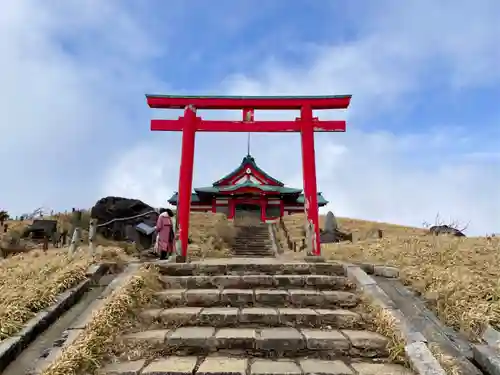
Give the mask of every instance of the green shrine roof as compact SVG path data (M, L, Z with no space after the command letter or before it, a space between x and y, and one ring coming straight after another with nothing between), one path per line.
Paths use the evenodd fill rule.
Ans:
M274 178L265 172L260 168L257 165L254 158L249 154L243 158L242 162L237 168L214 183L213 186L217 186L221 184L225 180L232 178L236 175L247 165L251 166L254 170L265 177L269 181L281 186L284 186L284 183Z
M266 185L255 183L251 181L245 181L244 183L232 185L217 186L196 188L194 190L198 193L213 193L228 192L235 191L241 188L255 188L267 192L277 192L283 194L297 194L301 193L302 189L289 188L282 186Z
M274 192L284 197L289 203L304 204L305 199L301 189L285 187L284 183L272 177L257 166L254 158L249 154L243 158L241 163L237 168L208 187L193 188L195 192L191 194L191 202L212 205L212 197L220 195L226 196L242 188L252 188L257 189L263 192ZM243 169L249 167L267 180L268 184L263 184L255 182L249 179L244 182L236 184L223 184L225 181L230 180L239 175L249 173ZM328 202L319 191L317 196L319 206L325 206ZM173 205L177 205L178 193L176 193L167 201Z
M321 206L325 206L329 202L323 197L321 192L319 192L317 196L318 196L318 205ZM178 197L178 193L175 193L167 202L173 205L177 205ZM200 197L197 193L192 193L191 200L192 203L199 203L201 202ZM304 204L304 195L300 194L297 198L295 202L299 204ZM207 202L210 203L211 205L211 202Z
M318 204L319 206L323 206L329 203L324 197L323 197L321 192L318 192L317 195ZM304 204L305 200L304 194L300 194L295 203Z

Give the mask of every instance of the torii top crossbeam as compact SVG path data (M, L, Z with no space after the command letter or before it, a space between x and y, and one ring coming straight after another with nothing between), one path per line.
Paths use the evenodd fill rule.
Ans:
M223 109L228 110L243 109L243 121L215 120L198 120L194 125L195 131L208 132L300 132L302 128L300 121L293 120L283 121L253 121L253 110L290 110L307 108L311 110L320 109L346 109L350 103L351 95L335 96L278 97L266 96L243 96L239 97L229 96L210 97L198 96L181 96L147 95L147 101L150 108L163 109L176 109L191 106L197 109ZM313 132L344 132L346 128L346 121L330 120L319 120L312 117ZM184 127L183 123L177 120L153 119L151 125L151 131L182 131ZM246 118L247 112L251 112L251 121Z
M188 96L166 95L146 95L148 104L150 108L161 109L182 109L189 105L191 105L198 109L224 109L229 110L234 109L251 108L255 110L263 110L267 109L278 110L289 110L300 109L307 105L312 109L344 109L348 108L352 95L318 96L304 96L300 97L294 96L213 96Z

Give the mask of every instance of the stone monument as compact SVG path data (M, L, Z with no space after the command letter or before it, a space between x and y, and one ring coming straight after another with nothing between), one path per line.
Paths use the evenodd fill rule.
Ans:
M326 216L325 224L323 229L320 234L320 243L331 243L349 240L352 241L352 235L341 232L338 228L338 223L333 213L329 211Z
M338 230L338 224L336 218L332 212L330 211L329 211L326 216L325 225L325 231L330 232L334 232L332 231Z

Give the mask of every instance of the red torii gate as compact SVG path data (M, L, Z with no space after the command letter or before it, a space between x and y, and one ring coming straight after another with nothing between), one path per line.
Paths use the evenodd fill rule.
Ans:
M151 120L151 131L182 131L182 147L178 194L178 228L181 245L181 261L185 261L187 257L188 238L195 142L195 135L196 131L210 132L301 132L303 178L304 182L305 209L308 227L309 251L314 255L321 255L320 245L314 139L314 132L346 132L346 121L323 121L313 116L313 109L348 109L352 95L292 97L257 96L185 96L163 95L146 95L147 101L150 108L161 109L185 109L184 115L175 120L168 120L156 119ZM204 120L196 115L196 109L211 109L228 110L241 109L243 113L243 121L213 120ZM254 121L254 110L300 110L300 117L290 121Z

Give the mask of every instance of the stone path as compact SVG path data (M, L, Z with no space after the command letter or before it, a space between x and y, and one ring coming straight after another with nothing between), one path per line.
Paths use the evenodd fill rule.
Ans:
M161 279L165 289L157 293L155 305L142 311L140 318L143 328L124 334L120 339L123 351L118 357L119 362L110 364L101 370L106 375L131 374L151 375L168 374L295 375L310 374L338 375L413 374L409 369L388 362L387 338L366 329L366 324L358 311L359 295L344 273L343 265L327 263L282 263L275 259L261 260L248 258L244 260L233 259L181 264L157 262L162 274Z
M389 296L396 306L402 312L414 329L422 333L429 342L439 346L444 353L454 359L462 374L473 375L480 375L481 371L473 364L474 357L472 345L459 333L444 325L432 311L428 309L424 301L404 286L400 280L392 278L387 278L376 275L375 279L384 292Z

